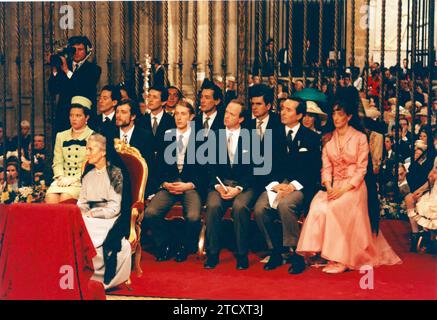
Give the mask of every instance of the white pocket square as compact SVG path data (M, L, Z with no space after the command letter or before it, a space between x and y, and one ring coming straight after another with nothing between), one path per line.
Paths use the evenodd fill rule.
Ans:
M301 148L300 147L299 152L306 152L309 150L305 148Z
M246 150L243 150L242 153L248 153L250 151Z
M165 131L165 135L167 133L171 133L172 131L172 129L169 129Z

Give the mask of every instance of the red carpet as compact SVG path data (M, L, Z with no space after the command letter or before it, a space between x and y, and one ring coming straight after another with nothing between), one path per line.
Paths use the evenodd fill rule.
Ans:
M254 254L250 254L250 269L238 272L235 268L235 260L230 252L226 250L222 251L220 264L213 270L203 270L203 262L191 256L186 263L166 262L156 263L153 256L144 252L142 266L144 274L141 278L132 277L131 291L125 287L110 293L116 295L125 295L153 297L232 300L236 299L261 300L277 299L282 300L315 299L366 299L382 300L393 299L437 299L437 258L428 254L416 254L408 253L408 225L405 221L381 221L381 228L386 238L403 261L403 264L394 266L383 266L374 269L374 289L360 289L360 278L365 275L357 271L352 271L341 274L333 275L323 273L320 269L309 267L303 274L292 276L287 273L288 264L272 271L265 271L259 257Z

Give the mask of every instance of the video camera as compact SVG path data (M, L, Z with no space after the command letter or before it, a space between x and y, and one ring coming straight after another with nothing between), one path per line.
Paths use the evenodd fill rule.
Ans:
M90 40L85 36L73 36L68 39L67 46L57 49L55 53L50 56L50 65L60 70L62 63L61 57L63 56L68 61L72 61L77 49L73 45L82 44L86 47L85 48L87 55L84 60L86 60L91 54L93 49Z
M53 67L57 67L55 68L60 69L62 65L62 62L61 57L63 56L68 62L68 60L72 60L77 49L71 46L67 46L60 49L58 49L56 53L55 53L50 56L50 65Z

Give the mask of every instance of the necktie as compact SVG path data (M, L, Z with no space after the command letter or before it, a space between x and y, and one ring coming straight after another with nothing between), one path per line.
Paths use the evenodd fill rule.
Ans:
M123 142L127 144L128 144L128 136L129 135L125 134L123 136Z
M289 131L287 135L287 139L286 137L288 152L291 152L292 144L293 140L292 136L293 132L293 130L289 130Z
M233 135L231 132L230 134L227 141L227 145L228 153L230 161L231 166L232 168L234 158L234 154L232 149L233 145Z
M261 119L259 122L258 120L257 128L259 136L262 138L263 136L262 126L263 122Z
M104 123L105 122L106 123L110 122L110 118L109 117L105 117Z
M210 117L206 117L206 118L203 124L204 134L205 138L208 134L208 133L210 126L209 128L209 123Z
M178 166L179 174L182 170L183 166L183 161L182 164L179 160L179 155L182 155L184 148L183 139L183 135L180 135L177 143L178 153L178 159L177 168Z
M79 64L75 64L74 67L73 73L77 71L79 67Z
M157 117L153 117L153 122L152 129L153 135L156 135L156 133L158 125L157 121Z

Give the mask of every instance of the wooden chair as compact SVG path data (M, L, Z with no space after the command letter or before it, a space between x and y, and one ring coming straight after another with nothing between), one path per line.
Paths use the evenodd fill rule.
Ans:
M131 246L131 251L134 256L134 270L139 278L143 273L140 265L142 249L140 241L141 235L141 224L144 217L144 197L148 176L148 166L138 149L125 143L119 139L114 139L115 150L120 156L129 173L131 185L132 197L130 232L130 235L128 240Z

